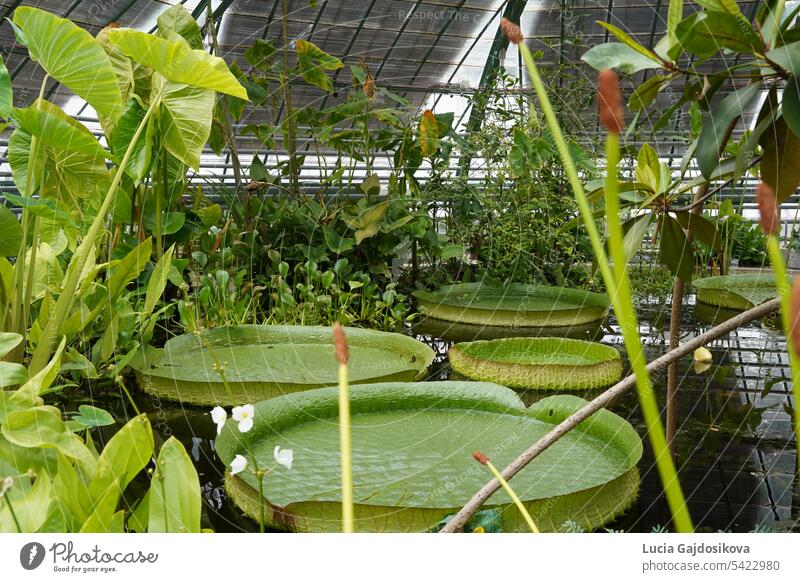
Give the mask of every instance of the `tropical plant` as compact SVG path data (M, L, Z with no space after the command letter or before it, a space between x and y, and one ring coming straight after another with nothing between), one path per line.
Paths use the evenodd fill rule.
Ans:
M2 363L0 389L0 473L4 476L0 490L0 532L84 532L107 533L128 531L173 532L200 532L201 500L197 473L182 444L174 438L167 439L155 456L153 431L146 415L137 415L120 428L98 453L92 435L94 428L116 423L110 414L92 406L81 406L78 413L65 418L58 408L45 403L43 397L59 389L54 383L58 376L65 343L63 337L51 360L35 375L22 374L18 364ZM151 485L143 498L133 499L125 490L149 466L153 471ZM22 335L3 332L0 336L0 358L22 342ZM21 384L15 391L7 387Z

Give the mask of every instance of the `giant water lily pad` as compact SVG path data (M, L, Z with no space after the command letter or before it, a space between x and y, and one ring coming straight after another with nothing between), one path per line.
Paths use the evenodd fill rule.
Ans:
M421 313L430 317L453 322L498 326L520 326L525 327L581 325L602 319L608 313L609 301L606 295L575 289L513 283L505 285L497 285L484 282L456 284L444 286L432 292L421 290L413 292Z
M582 390L604 388L616 382L621 378L623 369L620 354L615 348L594 342L560 338L506 338L487 341L480 341L456 344L447 352L451 367L461 375L474 380L493 382L513 388L547 390Z
M576 339L593 340L604 335L603 325L601 320L578 325L558 326L508 326L461 323L448 321L431 317L422 317L414 321L413 329L414 334L427 336L453 342L467 342L481 340L488 340L511 337L562 337Z
M306 326L268 326L247 325L208 329L199 335L188 334L169 339L163 349L146 348L132 362L142 389L161 398L199 405L232 405L256 401L337 383L338 366L334 354L331 328ZM356 328L345 328L350 350L350 380L353 384L381 381L411 381L423 379L434 356L433 350L423 343L404 335ZM223 366L224 382L218 364Z
M755 274L740 274L710 277L692 280L692 284L696 289L698 301L707 304L740 311L749 309L777 297L774 275L770 273L757 273Z
M550 396L527 409L514 391L494 384L471 382L419 382L353 386L351 390L352 441L355 526L359 532L417 532L427 530L461 507L491 476L471 458L472 451L486 452L500 468L587 402L571 395ZM230 420L215 444L218 455L227 466L238 453L258 460L259 467L272 469L263 480L264 498L259 497L257 480L252 470L226 476L226 487L234 502L257 521L263 504L267 526L301 532L341 531L341 502L337 388L323 388L257 403L254 428L244 436ZM636 498L639 481L636 465L643 451L640 438L629 422L603 409L552 446L513 478L512 485L542 531L557 531L567 519L591 530L622 513ZM526 525L509 498L501 489L485 505L502 509L504 531L526 531ZM291 470L276 465L272 455L276 446L294 449L294 462Z

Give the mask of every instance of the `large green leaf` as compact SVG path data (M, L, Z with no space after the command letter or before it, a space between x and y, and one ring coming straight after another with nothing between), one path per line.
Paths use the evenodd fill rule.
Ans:
M158 35L164 38L169 39L172 33L178 34L187 42L192 49L203 49L203 34L198 24L191 15L191 14L182 4L177 4L172 6L160 14L157 19L157 31Z
M723 141L726 137L728 128L739 118L758 94L762 86L761 82L754 82L728 95L712 108L709 116L704 120L696 151L697 162L703 176L709 179L719 164L719 159L724 145Z
M113 129L109 133L108 140L109 146L117 162L120 163L126 152L138 128L147 113L136 99L131 99L128 103L124 112ZM138 183L147 173L151 163L153 142L154 122L152 116L148 121L145 130L140 135L133 149L124 171Z
M129 283L139 276L149 261L152 251L152 239L148 238L128 253L124 258L114 265L109 274L107 285L107 294L110 305L113 305Z
M694 267L694 256L691 246L687 242L684 232L679 222L669 215L664 215L662 223L659 256L660 261L668 266L672 273L686 282L691 282Z
M7 257L17 255L22 239L22 229L19 221L13 212L10 211L4 204L0 203L0 256Z
M31 57L41 65L50 76L62 83L88 102L97 112L115 119L122 113L123 102L115 73L108 57L97 41L87 32L68 20L32 7L19 7L14 11L13 22L22 35L21 42L26 46Z
M213 91L178 83L166 81L164 85L160 111L161 118L160 122L163 144L170 153L188 166L199 169L201 153L211 133L212 117L215 98Z
M486 472L474 469L473 451L485 451L499 467L515 459L521 447L507 445L512 442L533 443L587 402L565 394L544 399L527 410L512 390L494 384L470 382L428 382L424 383L387 383L353 387L350 396L354 497L359 531L423 531L457 508L487 481ZM264 494L269 508L280 507L281 516L269 509L265 513L270 525L307 531L337 530L341 495L338 425L338 389L324 388L300 395L289 395L256 404L254 428L248 434L249 447L260 466L274 466L274 447L293 448L295 453L291 471L280 465L265 479ZM634 500L637 493L624 483L642 455L641 439L629 423L605 409L569 433L514 477L513 488L542 530L554 531L568 518L596 528ZM226 482L234 500L251 516L257 517L259 504L247 494L258 491L258 482L252 472L244 471ZM236 454L245 454L246 443L231 421L217 438L217 454L228 465ZM498 490L488 503L503 510L504 527L508 531L523 523L507 494Z
M512 388L543 390L583 390L604 388L618 382L623 372L620 354L614 347L577 339L539 337L535 338L520 337L458 343L448 350L448 359L453 370L466 378L478 381L493 382Z
M439 150L439 132L437 120L431 110L425 110L420 118L419 127L419 145L423 156L427 157L431 157Z
M699 301L727 309L746 310L778 296L774 276L770 273L758 273L754 274L741 274L701 278L694 281L693 285L697 291Z
M89 488L90 495L96 502L108 494L109 490L117 490L117 500L131 480L142 470L152 457L154 445L152 429L146 414L142 414L133 418L112 437L105 446L97 462L95 472Z
M720 12L700 12L694 14L681 22L676 29L679 41L683 49L700 58L707 58L716 54L722 49L728 49L742 53L750 53L763 51L763 41L749 22L728 14Z
M174 248L174 244L159 259L151 275L148 283L143 311L144 316L149 316L154 310L164 291L172 265L172 259Z
M597 21L598 24L610 32L621 42L650 60L658 62L660 58L654 53L636 41L621 29L605 21Z
M0 117L8 120L13 104L13 100L12 85L9 73L2 58L0 58Z
M324 52L314 44L305 40L297 40L295 43L298 60L298 65L301 74L305 81L320 88L328 92L333 91L333 85L332 81L325 71L335 70L343 67L342 61Z
M54 448L66 456L80 462L86 467L94 467L94 458L78 436L74 434L58 416L56 412L48 407L39 407L31 409L12 412L7 416L2 428L2 434L11 443L28 448Z
M22 342L23 338L20 334L7 332L0 332L0 358L4 357L14 349L18 345Z
M719 12L728 14L743 18L744 17L738 4L735 0L696 0L694 1L706 10L712 12Z
M782 95L781 106L784 120L796 136L800 136L800 84L797 77L793 76L788 79Z
M791 130L783 116L781 116L768 126L758 141L763 150L762 157L759 165L762 181L772 187L775 192L779 202L784 202L793 194L800 183L800 138Z
M107 154L87 128L71 123L50 109L42 109L32 107L21 109L16 108L12 110L11 116L17 126L35 137L45 145L54 149L72 152L86 156L104 158Z
M184 40L179 37L168 40L130 29L115 29L108 32L109 40L133 60L148 67L161 74L167 79L174 82L212 90L243 99L248 99L247 92L232 74L223 60L202 50L193 50Z
M148 533L199 533L202 504L198 474L191 459L181 443L174 437L170 437L161 448L156 463L156 470L153 476L151 488L149 494Z
M635 50L627 45L619 43L606 43L594 46L580 58L596 70L608 69L617 69L624 74L632 74L642 70L659 68L661 64Z
M609 301L607 296L578 289L571 289L539 285L529 285L514 283L506 285L498 285L482 282L478 283L466 283L444 286L432 292L421 290L413 292L421 312L431 317L463 323L475 323L483 325L522 326L538 327L578 325L602 319L608 311Z
M766 53L766 57L772 62L794 75L800 74L800 41L796 41L771 50Z
M678 212L675 217L684 229L691 232L695 238L704 244L718 251L722 251L722 238L714 224L707 219L698 214L694 214L689 212Z
M164 349L145 348L130 364L137 371L143 389L162 398L200 404L224 404L231 405L337 383L338 366L332 355L333 339L329 328L306 326L266 326L247 325L208 329L199 336L188 334L167 340ZM346 328L350 351L350 380L353 384L398 379L408 380L421 379L433 358L433 351L425 344L404 335L362 329ZM226 389L212 359L206 356L211 349L219 360L229 363L224 373L230 390Z

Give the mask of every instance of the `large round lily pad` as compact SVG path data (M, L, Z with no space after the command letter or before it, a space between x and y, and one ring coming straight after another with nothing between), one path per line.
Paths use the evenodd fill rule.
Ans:
M620 354L615 348L594 342L561 338L506 338L488 341L480 341L456 344L447 352L451 367L460 374L470 379L491 382L514 388L548 390L582 390L603 388L611 385L621 378L623 369Z
M355 528L363 532L421 532L458 510L491 476L470 457L477 449L489 455L500 468L587 402L572 395L551 396L526 409L514 391L494 384L470 382L419 382L352 386L351 402ZM215 444L219 457L228 466L236 454L256 457L260 467L272 469L264 479L264 499L259 496L257 479L250 469L226 478L226 488L236 504L257 521L263 500L266 526L302 532L341 532L341 502L337 388L324 388L261 402L255 406L255 427L244 436L230 420ZM596 528L623 512L635 499L640 481L636 467L642 453L641 439L629 423L609 411L601 410L534 460L511 483L542 531L556 531L569 519L588 529ZM505 492L499 490L485 505L503 509L503 531L526 531L525 523ZM276 465L272 457L276 446L294 449L294 463L291 470Z
M506 285L497 285L483 282L457 284L444 286L432 292L421 290L414 292L420 311L427 316L453 322L498 326L518 326L525 327L581 325L602 319L608 313L609 301L606 295L575 289L513 283Z
M692 284L696 289L698 301L707 304L740 311L746 310L777 297L774 275L770 273L757 273L755 274L740 274L710 277L693 280Z
M338 366L334 354L331 328L306 326L268 326L246 325L208 329L199 335L188 334L169 339L163 349L146 348L130 364L136 370L140 387L149 393L165 399L200 405L234 405L262 400L284 394L337 384ZM423 343L404 335L356 328L345 328L350 350L350 381L355 384L388 381L407 381L422 380L434 357L433 349ZM217 368L216 363L222 363L227 389Z

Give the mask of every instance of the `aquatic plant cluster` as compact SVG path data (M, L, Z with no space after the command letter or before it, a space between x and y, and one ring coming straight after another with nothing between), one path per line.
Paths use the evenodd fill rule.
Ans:
M693 532L696 526L680 478L681 452L676 450L677 359L692 356L696 374L713 374L715 355L702 344L777 309L788 348L794 401L800 401L800 278L790 279L781 237L787 233L781 208L800 184L800 36L785 2L764 3L750 22L735 2L708 0L685 18L683 1L670 0L665 35L649 49L612 24L599 23L615 41L590 47L581 58L592 69L590 100L597 105L598 140L580 143L583 126L557 99L560 85L513 20L502 18L496 43L512 45L528 88L516 89L507 72L493 71L469 102L477 116L466 124L394 93L363 59L331 55L306 38L288 37L286 3L281 3L279 39L258 39L237 59L222 59L211 2L203 28L181 3L162 12L152 33L112 24L93 35L72 21L31 6L18 6L10 21L18 42L45 75L37 97L25 103L0 59L0 113L8 136L7 162L17 191L2 194L0 225L0 532L192 532L210 530L196 459L179 439L154 430L148 399L201 408L228 500L260 532L526 532L595 531L626 514L639 496L644 451L649 449L674 531ZM690 79L662 122L685 108L693 121L683 162L675 169L648 143L632 148L640 117L658 105L658 94L680 79ZM667 350L649 363L637 308L647 295L672 304ZM685 290L694 292L696 318L706 310L732 318L682 346L680 324ZM749 222L722 193L749 173L757 177L758 222ZM47 82L59 83L97 112L97 132L50 99ZM748 553L747 545L644 544L642 554ZM207 152L230 158L233 180L200 179ZM634 392L639 426L608 408L627 390ZM731 135L759 94L765 95L755 120L734 145ZM710 73L700 66L722 50L738 64ZM625 98L620 77L657 70ZM291 99L298 84L323 96L322 107ZM469 179L470 159L485 155L486 171L478 180ZM602 339L611 319L620 328L622 346ZM238 146L245 135L257 145L247 165ZM759 264L757 272L733 272L733 258ZM319 183L310 188L305 172L316 155ZM254 111L264 118L277 112L278 123L247 123ZM667 366L667 391L662 393L653 373ZM75 562L108 562L99 548ZM440 357L421 337L434 337L447 348ZM349 65L351 84L338 95L345 63ZM793 428L800 436L800 411L794 408ZM651 267L638 260L655 250ZM722 90L734 77L745 85Z

